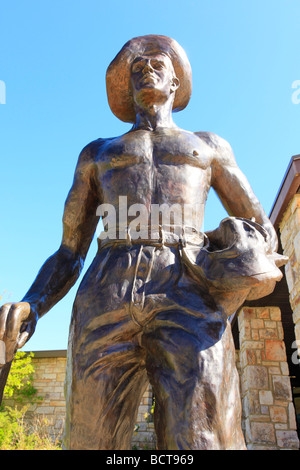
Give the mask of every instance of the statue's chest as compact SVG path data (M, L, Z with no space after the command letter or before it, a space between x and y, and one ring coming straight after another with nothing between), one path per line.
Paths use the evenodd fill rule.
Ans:
M148 132L143 134L136 133L132 134L127 134L110 142L103 151L99 162L102 172L124 170L145 171L168 165L173 166L180 166L185 165L202 169L206 169L210 162L210 159L204 144L200 139L192 134L181 134L177 133L173 135L153 134Z

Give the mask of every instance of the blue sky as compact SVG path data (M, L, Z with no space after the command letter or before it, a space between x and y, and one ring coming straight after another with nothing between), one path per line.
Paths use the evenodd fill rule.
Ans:
M71 184L78 154L85 145L96 138L116 136L128 131L130 126L121 122L111 113L106 99L105 74L107 66L128 39L145 34L162 34L175 38L187 52L193 71L193 92L189 107L173 116L176 124L190 131L212 131L228 140L232 146L237 160L265 209L269 213L291 157L300 153L300 104L292 103L293 83L300 78L300 4L299 0L184 0L153 0L149 2L116 0L109 2L90 0L17 0L9 2L2 0L0 11L0 79L6 86L6 103L0 105L0 159L1 163L0 198L1 229L0 234L0 293L5 301L19 301L27 291L44 261L58 248L61 238L63 205ZM36 333L23 349L63 349L67 347L68 331L72 305L80 279L70 293L39 322ZM207 205L204 229L215 228L225 213L212 192ZM84 272L93 258L97 247L94 239L87 259Z

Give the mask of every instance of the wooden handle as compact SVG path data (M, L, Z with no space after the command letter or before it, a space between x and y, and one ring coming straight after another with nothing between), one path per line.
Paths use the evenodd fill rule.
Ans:
M4 366L0 367L0 404L1 406L4 390L11 367L12 361L7 363Z
M2 366L6 364L6 350L4 341L0 340L0 366Z

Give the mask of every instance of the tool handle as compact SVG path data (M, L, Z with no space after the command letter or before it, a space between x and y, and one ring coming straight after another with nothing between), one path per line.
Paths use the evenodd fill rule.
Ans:
M6 350L4 341L0 340L0 367L6 364Z

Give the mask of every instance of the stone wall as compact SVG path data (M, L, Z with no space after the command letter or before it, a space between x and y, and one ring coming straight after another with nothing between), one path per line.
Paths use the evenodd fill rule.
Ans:
M151 386L149 386L143 396L139 407L137 419L137 423L135 429L132 440L132 447L136 449L148 449L148 450L156 448L156 440L154 428L152 408L153 402L153 395Z
M31 419L33 415L41 419L46 418L48 422L48 429L53 438L61 438L63 434L65 415L65 409L64 386L66 366L66 350L58 351L41 351L35 352L32 361L35 371L34 376L33 385L37 390L37 395L42 400L30 405L28 412L28 419ZM152 402L152 392L150 386L144 394L139 407L137 421L132 440L132 447L138 449L155 449L155 437L153 421L153 416L151 412ZM4 403L14 407L15 403L13 399L3 401Z
M280 223L281 241L284 255L288 256L289 260L285 268L286 278L289 290L290 302L293 313L293 319L295 326L295 332L296 342L295 347L298 346L298 351L300 356L300 194L295 194L289 204Z
M34 416L41 419L46 418L48 423L48 429L53 438L59 438L62 436L65 417L64 383L66 366L66 351L40 351L35 353L32 362L34 369L34 379L32 384L37 391L36 396L41 398L30 405L27 415L29 421ZM4 400L4 404L14 406L15 402L11 399Z
M263 307L259 308L241 308L238 318L240 337L240 362L239 367L240 371L244 434L248 450L275 450L286 449L294 450L299 448L299 442L296 429L296 421L294 405L292 399L291 387L282 327L280 309L276 307Z

